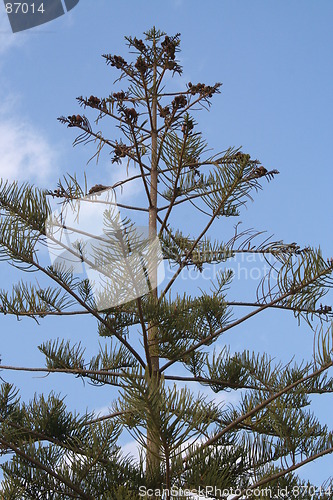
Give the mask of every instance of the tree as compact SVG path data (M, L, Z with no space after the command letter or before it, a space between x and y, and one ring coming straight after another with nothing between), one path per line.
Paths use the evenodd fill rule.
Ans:
M114 168L123 169L124 179L112 186L96 185L88 189L73 174L63 177L54 191L2 181L0 187L1 221L0 231L2 258L24 271L34 271L38 277L35 284L19 281L10 293L1 291L1 313L40 320L48 315L85 314L96 317L99 335L109 339L109 346L87 361L83 346L59 340L38 346L46 358L45 372L73 374L98 385L115 386L119 391L112 413L106 416L72 414L58 395L38 396L28 403L21 402L16 388L5 382L1 385L0 442L3 455L11 455L3 466L2 498L41 498L126 499L159 497L162 488L166 499L174 497L170 487L192 490L200 488L211 498L246 498L260 488L270 488L273 495L283 488L302 498L313 498L313 493L295 473L301 466L333 451L332 433L309 409L312 394L332 393L333 387L328 371L332 366L332 307L319 303L332 285L333 259L324 260L320 250L263 238L261 231L235 229L227 242L212 238L212 227L221 220L238 217L242 208L265 181L272 180L278 171L268 169L239 149L230 148L211 156L192 113L210 105L212 96L219 93L220 84L189 83L181 93L165 90L165 75L181 75L182 69L176 58L181 36L170 36L153 28L145 34L145 40L126 37L135 62L129 62L117 55L104 54L107 64L119 72L118 82L127 81L127 87L104 97L77 98L81 106L98 112L96 123L114 120L122 138L115 141L93 127L84 113L59 118L60 122L82 131L74 143L97 142L97 158L106 147L111 151ZM219 352L212 346L223 334L271 307L289 311L313 329L316 346L312 361L300 363L274 363L267 353L231 352L226 346ZM226 292L234 276L226 264L237 254L265 255L268 270L253 302L228 302ZM199 289L195 296L177 291L177 278L188 268L200 273L212 265L217 269L209 290ZM78 222L84 203L102 207L103 230L98 234L84 231ZM115 192L138 178L142 183L146 200L145 206L116 203ZM118 439L125 428L143 448L140 464L121 454ZM196 392L198 384L217 393L241 391L238 405L224 407ZM197 215L198 233L189 236L177 219L187 205ZM39 256L40 245L58 252L51 265L44 265ZM137 212L147 217L148 231L145 235L132 220ZM159 266L163 258L174 272L159 284ZM126 163L136 165L138 175L126 177ZM243 311L237 306L248 307L251 312L232 317L232 309ZM320 498L333 498L327 482ZM78 275L76 266L86 264L87 276ZM60 200L61 210L55 214L51 204ZM131 215L120 219L119 207ZM268 490L262 490L260 498L270 498ZM153 497L147 493L147 487L154 490ZM176 498L188 498L179 491ZM176 383L187 382L181 389Z

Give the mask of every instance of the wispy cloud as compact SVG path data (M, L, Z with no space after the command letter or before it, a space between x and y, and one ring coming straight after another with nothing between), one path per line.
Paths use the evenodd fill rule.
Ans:
M31 119L22 116L18 113L13 111L17 106L20 96L14 95L5 91L10 85L6 76L2 76L1 83L2 91L0 95L0 177L11 181L16 180L21 181L28 180L37 184L44 183L56 174L57 154L54 147L50 144L44 132L34 125ZM0 66L5 65L5 58L12 49L23 44L25 38L25 34L13 34L4 8L0 8Z
M43 133L26 120L18 118L0 118L0 176L5 179L22 181L27 180L34 182L38 184L44 182L54 174L54 168L56 164L56 153L43 135Z
M18 103L21 96L6 92L6 96L4 98L4 92L0 92L0 177L4 179L22 181L27 181L43 185L58 175L58 154L55 148L48 139L44 131L35 126L32 120L19 114L15 109L19 109ZM2 86L8 89L8 82Z

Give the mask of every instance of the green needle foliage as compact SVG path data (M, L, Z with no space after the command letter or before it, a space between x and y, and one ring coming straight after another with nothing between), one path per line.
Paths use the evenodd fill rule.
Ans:
M190 498L186 493L204 492L210 498L247 498L253 491L257 498L278 498L284 487L288 497L313 498L313 489L297 475L302 466L333 451L333 432L320 422L311 408L311 395L332 393L333 335L331 306L320 304L332 285L333 259L324 260L320 250L272 240L253 228L239 232L239 223L224 241L211 236L225 218L238 218L247 202L279 172L267 169L240 149L229 148L212 156L194 118L198 110L209 107L222 84L187 83L182 91L172 91L172 78L183 74L178 59L180 35L170 36L153 28L141 39L127 37L131 61L116 55L104 54L105 61L117 75L117 87L108 97L78 97L81 107L96 116L94 126L83 113L59 118L60 122L80 130L74 144L96 143L96 159L106 150L111 154L111 168L123 171L123 179L112 186L98 184L88 189L87 177L81 185L75 174L65 176L55 189L41 190L29 185L0 181L0 256L22 272L31 271L35 280L17 282L11 291L0 290L0 313L31 317L40 323L47 315L91 315L97 320L97 334L104 338L93 358L87 357L83 343L73 344L60 338L38 346L46 359L45 373L65 373L99 386L111 386L116 398L108 416L71 413L60 395L36 395L30 403L21 402L17 389L4 381L0 390L0 441L4 479L0 488L2 499L115 499L162 498ZM219 349L216 344L222 335L271 307L291 312L313 330L315 348L312 359L301 362L275 362L267 353L234 352L226 345ZM269 269L254 294L253 302L228 302L227 293L234 276L227 263L238 254L263 256ZM90 234L94 242L88 249L82 227L53 217L54 201L65 210L76 210L76 223L80 218L79 200L101 204L104 228L100 235ZM189 270L199 275L213 265L215 271L209 288L183 292L178 285L181 275ZM120 220L115 195L140 178L144 194L137 196L133 205L118 204L127 214ZM125 430L141 445L140 462L122 454L118 439ZM58 260L46 266L41 258L50 244L61 245L72 266ZM93 280L76 273L76 264L84 262L98 274L103 286L96 291ZM49 228L51 217L58 231L70 230L77 238L72 245L58 241ZM158 270L152 263L156 257L168 263L171 273L157 289ZM138 212L146 218L147 233L144 241L134 221ZM221 401L233 390L239 397L235 405L217 403L214 396L217 392ZM320 499L333 499L333 485L329 481L322 486ZM118 139L109 138L103 130L104 123L115 123ZM194 235L188 232L189 217L196 220ZM135 166L136 176L126 176L128 165Z

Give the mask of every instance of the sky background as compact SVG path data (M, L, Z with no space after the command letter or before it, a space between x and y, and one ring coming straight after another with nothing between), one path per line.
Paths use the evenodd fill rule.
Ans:
M181 52L179 58L184 69L182 77L167 81L174 90L182 90L187 82L223 83L220 95L215 96L209 113L203 111L195 117L210 147L216 152L240 146L254 158L258 158L267 169L277 169L281 173L271 183L263 182L263 189L241 214L242 227L265 230L288 243L296 242L301 246L320 246L325 257L333 257L331 177L332 173L333 62L332 57L333 5L331 1L259 0L208 0L204 2L194 0L142 1L82 0L71 12L41 27L15 34L11 32L4 6L0 3L0 177L28 181L42 187L55 188L58 178L66 172L81 174L86 170L90 186L99 183L109 185L121 177L121 167L111 163L108 153L102 154L99 164L87 162L94 152L93 147L71 147L76 134L59 123L56 117L81 112L75 97L80 96L106 96L115 89L116 72L105 64L100 54L111 53L127 57L124 35L142 37L142 32L154 26L170 34L181 33ZM1 318L0 351L3 365L44 366L44 359L35 347L43 341L60 337L81 341L90 355L94 354L99 341L94 320L81 317L43 319L39 327L30 319L19 321L8 316ZM268 352L278 360L311 358L314 335L304 323L299 327L291 314L269 310L226 336L218 345L230 342L233 350L254 349ZM3 379L17 384L25 401L36 393L54 391L63 393L70 408L106 411L112 399L113 390L91 387L66 376L51 375L46 378L14 372L2 373ZM319 484L331 474L332 457L327 457L303 469L302 475ZM7 263L0 263L1 287L6 289L21 277ZM253 299L259 279L254 276L233 289L230 300L250 292ZM331 426L333 422L327 396L315 400L318 415ZM214 229L216 237L227 240L231 237L230 226L221 224ZM188 277L179 286L194 290L198 283ZM189 232L195 229L197 219L188 217L187 222ZM124 451L134 449L129 439L124 439ZM119 139L116 131L110 127L110 138ZM236 396L228 394L228 401L236 401ZM126 192L127 199L133 198L133 192Z

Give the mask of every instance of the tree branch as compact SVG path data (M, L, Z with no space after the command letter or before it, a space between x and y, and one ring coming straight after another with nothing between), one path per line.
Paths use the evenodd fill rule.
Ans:
M174 204L177 196L176 191L177 185L179 178L182 166L182 162L185 150L185 147L188 136L188 129L186 126L186 128L181 151L179 159L178 166L173 188L173 194L171 199L166 213L160 229L159 232L159 236L161 235L166 225Z
M43 470L43 471L65 485L80 496L80 498L87 500L94 500L94 498L87 494L71 481L57 473L52 469L41 462L37 459L30 456L21 450L14 444L6 440L0 436L0 442L2 446L14 452L28 462L37 469Z
M71 374L83 376L87 376L92 375L99 376L120 377L118 378L124 377L128 378L128 374L121 372L116 372L105 370L95 370L80 368L52 368L30 367L20 367L8 365L0 365L0 370L17 371L44 373L48 374L53 373L58 373ZM111 383L111 385L118 386L120 387L120 384L115 383Z
M269 305L270 308L275 308L284 310L288 310L296 312L302 312L310 314L314 314L321 315L326 314L330 315L333 313L328 311L327 310L326 312L324 308L313 309L301 308L297 309L296 307L282 305L276 304L272 304L274 305ZM260 307L264 305L257 302L251 302L231 301L227 301L224 303L228 306L233 306L256 307Z
M111 330L109 325L107 321L103 318L75 293L64 283L58 278L37 263L38 262L33 261L33 265L35 266L50 278L55 281L61 286L83 307L89 312L109 330L133 355L136 358L143 368L146 366L142 358L132 346L127 342L125 338L120 335L116 330Z
M264 408L272 402L284 394L290 391L299 385L319 375L328 369L333 366L333 360L327 363L317 370L285 387L276 393L266 399L261 403L243 415L240 416L215 435L200 446L200 450L205 448L213 444L217 441L224 435L236 427L240 424L245 420L251 417ZM184 462L190 458L188 457L184 457Z
M242 323L248 319L265 310L273 306L282 300L301 291L305 287L317 280L322 276L332 272L331 268L325 269L314 278L307 283L303 283L291 291L287 292L268 303L262 305L253 311L225 327L220 328L210 335L204 339L195 344L180 355L180 357L183 357L199 348L204 345L211 342L215 338L221 334L229 330ZM160 372L162 372L179 360L178 358L173 360L168 361L164 366L160 368Z
M226 202L230 193L226 193L220 202L218 206L211 217L210 221L206 225L200 234L193 243L190 249L187 251L183 261L179 266L178 269L170 280L168 284L164 289L159 298L159 303L163 299L167 292L173 284L185 266L187 261L191 255L197 245L209 229L218 215L225 202ZM237 178L230 187L231 192L237 184L240 183Z
M236 500L242 497L247 490L252 490L277 479L309 463L325 455L333 452L333 446L327 449L317 453L298 463L293 465L288 468L271 475L259 481L254 484L249 486L243 490L242 490L240 494L232 497L231 500Z

